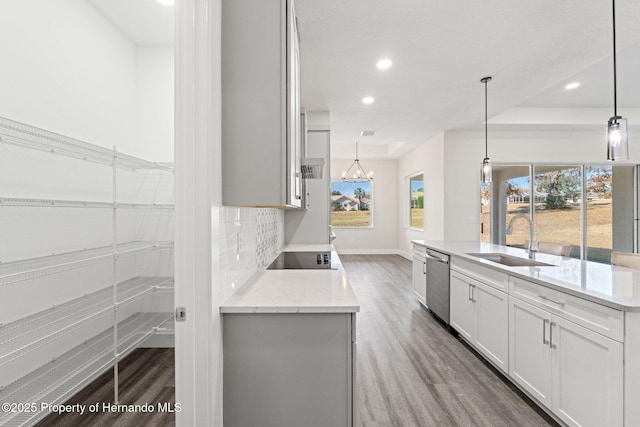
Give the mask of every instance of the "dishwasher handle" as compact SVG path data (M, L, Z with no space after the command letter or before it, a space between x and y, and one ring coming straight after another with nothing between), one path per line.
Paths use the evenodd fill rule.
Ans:
M430 253L426 253L426 256L427 260L432 260L441 263L445 264L449 264L449 260L447 259L443 259L436 256L431 255Z

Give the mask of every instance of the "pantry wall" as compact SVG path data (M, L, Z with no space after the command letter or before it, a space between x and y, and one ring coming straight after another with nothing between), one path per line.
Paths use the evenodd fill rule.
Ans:
M114 403L119 400L118 362L139 346L173 347L173 239L174 230L173 111L173 45L137 45L122 34L91 2L82 0L32 1L27 2L10 0L0 6L0 49L4 58L0 73L0 89L4 94L0 103L0 324L0 400L4 402L37 402L62 403L98 375L114 367ZM31 425L46 414L37 410L0 414L1 425Z
M176 418L187 425L191 419L215 418L220 404L219 383L214 386L214 399L190 392L212 381L199 373L196 378L183 375L201 353L175 339L173 313L181 289L191 290L177 269L174 288L174 234L187 217L194 217L194 207L184 200L208 204L192 184L175 191L174 136L175 46L163 44L135 43L96 6L102 0L4 0L0 6L0 49L4 58L0 73L0 233L0 382L0 401L60 403L138 346L176 346L177 380L177 400L184 409ZM193 245L182 237L183 247L208 246L212 267L209 288L197 286L203 293L215 294L214 302L200 298L196 301L217 306L237 290L258 269L263 268L283 246L285 216L281 210L222 207L215 202L193 233ZM195 317L212 315L211 306L202 311L192 309L182 327L206 326ZM44 414L0 419L1 425L31 425ZM173 203L182 197L182 216L175 217ZM180 132L183 153L192 148ZM219 164L208 165L219 180ZM213 229L210 241L204 237L207 226ZM206 363L218 379L216 364ZM183 14L188 12L190 2L181 3ZM114 390L114 401L125 393ZM183 177L190 173L189 167L181 169ZM185 121L194 117L183 110ZM178 305L190 304L183 298ZM211 148L211 141L200 141Z

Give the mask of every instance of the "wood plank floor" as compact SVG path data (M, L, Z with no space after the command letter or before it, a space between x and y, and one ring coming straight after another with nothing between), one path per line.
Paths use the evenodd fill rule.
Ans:
M169 402L172 406L175 401L175 371L174 348L147 348L136 350L119 363L119 404L143 404L148 403L156 405L156 411L152 413L115 413L103 412L78 414L74 413L59 415L52 414L36 425L40 427L67 426L116 427L137 426L175 426L175 414L166 412L158 412L157 403L164 403ZM113 385L113 370L110 369L74 396L66 403L70 404L79 403L87 405L105 402L113 402L114 398Z
M557 424L471 350L468 346L445 330L426 310L420 308L412 292L411 263L400 256L380 255L342 255L341 259L361 304L361 310L357 318L357 385L358 391L357 410L358 426L368 427L381 426L423 427L464 426L510 427L553 426ZM139 349L120 363L121 403L175 402L173 349ZM156 414L114 414L104 413L79 415L49 416L38 426L175 426L174 414ZM112 372L109 371L71 399L69 403L111 402L113 398Z
M348 274L350 282L361 303L361 312L357 315L358 369L357 373L358 399L357 406L358 426L491 426L548 426L557 424L484 361L459 339L451 334L425 310L421 308L413 295L411 262L399 256L383 255L341 255L342 262Z

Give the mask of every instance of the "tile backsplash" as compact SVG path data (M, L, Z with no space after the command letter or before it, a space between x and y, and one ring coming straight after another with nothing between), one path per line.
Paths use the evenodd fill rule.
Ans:
M257 264L259 269L265 269L273 260L282 249L284 242L284 212L280 209L257 209Z
M220 279L229 286L232 293L248 280L256 271L265 269L269 264L282 249L284 240L284 212L279 209L266 209L221 207L220 219L221 225L220 258Z

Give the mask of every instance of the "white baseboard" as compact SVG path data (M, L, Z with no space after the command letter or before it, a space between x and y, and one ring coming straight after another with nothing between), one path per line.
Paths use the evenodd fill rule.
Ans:
M398 250L398 255L399 255L407 259L408 260L412 261L413 257L412 253L411 252L401 251L403 250Z
M141 348L168 348L175 347L175 338L173 334L163 334L161 335L153 335L146 340L137 347Z
M398 255L400 254L398 249L366 249L337 249L337 254L354 255Z

